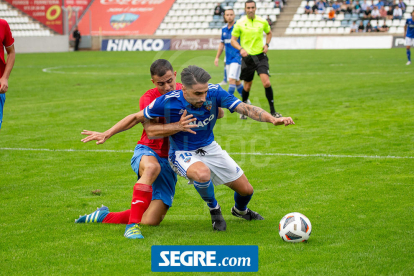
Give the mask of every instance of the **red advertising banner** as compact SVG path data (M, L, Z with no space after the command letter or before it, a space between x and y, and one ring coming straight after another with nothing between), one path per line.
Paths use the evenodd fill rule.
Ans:
M92 22L90 22L88 16L84 16L78 26L81 33L89 33L90 26L91 24L91 35L116 36L141 35L150 35L154 34L156 30L161 23L175 1L176 0L95 0L89 9L92 18Z
M76 9L78 14L78 19L80 19L85 12L85 11L88 6L93 0L66 0L64 1L65 7L68 11L68 29L70 32L75 25L76 23Z
M5 0L10 4L36 20L60 34L63 34L62 9L61 8L62 4L62 0Z

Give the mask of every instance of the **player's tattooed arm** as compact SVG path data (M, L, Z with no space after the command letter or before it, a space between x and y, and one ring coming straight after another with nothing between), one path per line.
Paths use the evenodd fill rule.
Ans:
M145 120L143 124L148 137L151 139L155 139L170 136L179 132L188 132L193 134L197 133L191 129L199 126L195 124L190 124L196 120L196 118L192 118L193 114L187 115L187 110L185 110L178 122L172 123L167 124L157 123L152 120Z
M140 123L143 122L145 118L142 111L139 112L134 114L129 115L117 123L111 128L104 132L100 132L85 130L80 134L88 136L81 140L81 141L85 143L93 140L97 140L96 144L102 144L112 136L120 132L127 130Z
M262 109L262 108L250 105L247 104L242 102L235 109L235 111L241 114L245 115L254 120L261 122L267 122L271 123L275 125L283 125L283 123L286 127L288 125L295 124L291 118L290 117L286 117L276 118L274 117L269 113Z

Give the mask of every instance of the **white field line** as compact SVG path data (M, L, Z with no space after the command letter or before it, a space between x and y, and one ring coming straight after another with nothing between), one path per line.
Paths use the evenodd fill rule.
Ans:
M382 159L414 159L414 156L389 156L367 155L346 155L324 154L307 154L285 153L259 153L261 152L250 153L230 152L229 155L244 155L267 156L281 156L304 157L317 157L340 158L359 158ZM19 151L35 151L58 152L99 152L122 153L133 153L133 150L109 150L101 149L93 150L65 149L61 149L31 148L0 148L0 150Z

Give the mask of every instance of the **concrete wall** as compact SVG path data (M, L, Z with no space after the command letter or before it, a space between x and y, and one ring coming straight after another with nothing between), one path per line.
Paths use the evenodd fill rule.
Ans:
M66 35L60 35L58 36L36 37L15 37L15 45L16 53L34 53L55 52L65 52L69 51L69 37Z

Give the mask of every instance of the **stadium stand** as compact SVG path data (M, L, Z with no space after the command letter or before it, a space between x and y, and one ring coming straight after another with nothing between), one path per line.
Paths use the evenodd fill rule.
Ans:
M24 15L19 11L11 6L3 2L0 2L0 18L7 21L14 37L31 36L53 36L54 33L39 23L34 21L33 19L28 16Z
M365 29L362 33L366 33L366 28L369 21L372 26L372 31L369 33L376 33L384 25L388 26L388 33L393 34L403 34L406 19L411 17L411 13L414 7L414 0L410 0L408 1L404 1L406 8L402 19L372 18L364 18L364 14L361 9L357 9L351 4L348 12L343 10L335 14L335 20L329 20L328 17L329 12L333 9L332 4L335 2L326 2L325 11L319 13L318 10L310 14L305 13L305 6L308 5L312 7L320 1L302 1L288 27L285 32L286 35L304 35L343 34L351 34L351 26L354 21L358 27L362 20ZM382 1L366 1L366 4L371 7L377 6L384 6L385 10L388 11L393 9L393 4L388 5ZM353 3L363 3L363 1ZM343 3L338 1L341 6ZM397 1L394 5L398 4Z
M213 17L213 11L218 2L221 2L224 9L231 7L234 9L237 20L244 14L244 6L245 0L237 0L223 1L225 2L214 0L177 0L172 7L157 30L156 35L221 35L221 29L225 23L222 16L214 15ZM256 14L266 19L269 14L271 21L276 22L277 17L280 13L280 9L275 7L274 2L270 0L265 0L261 1L257 1L257 12Z

